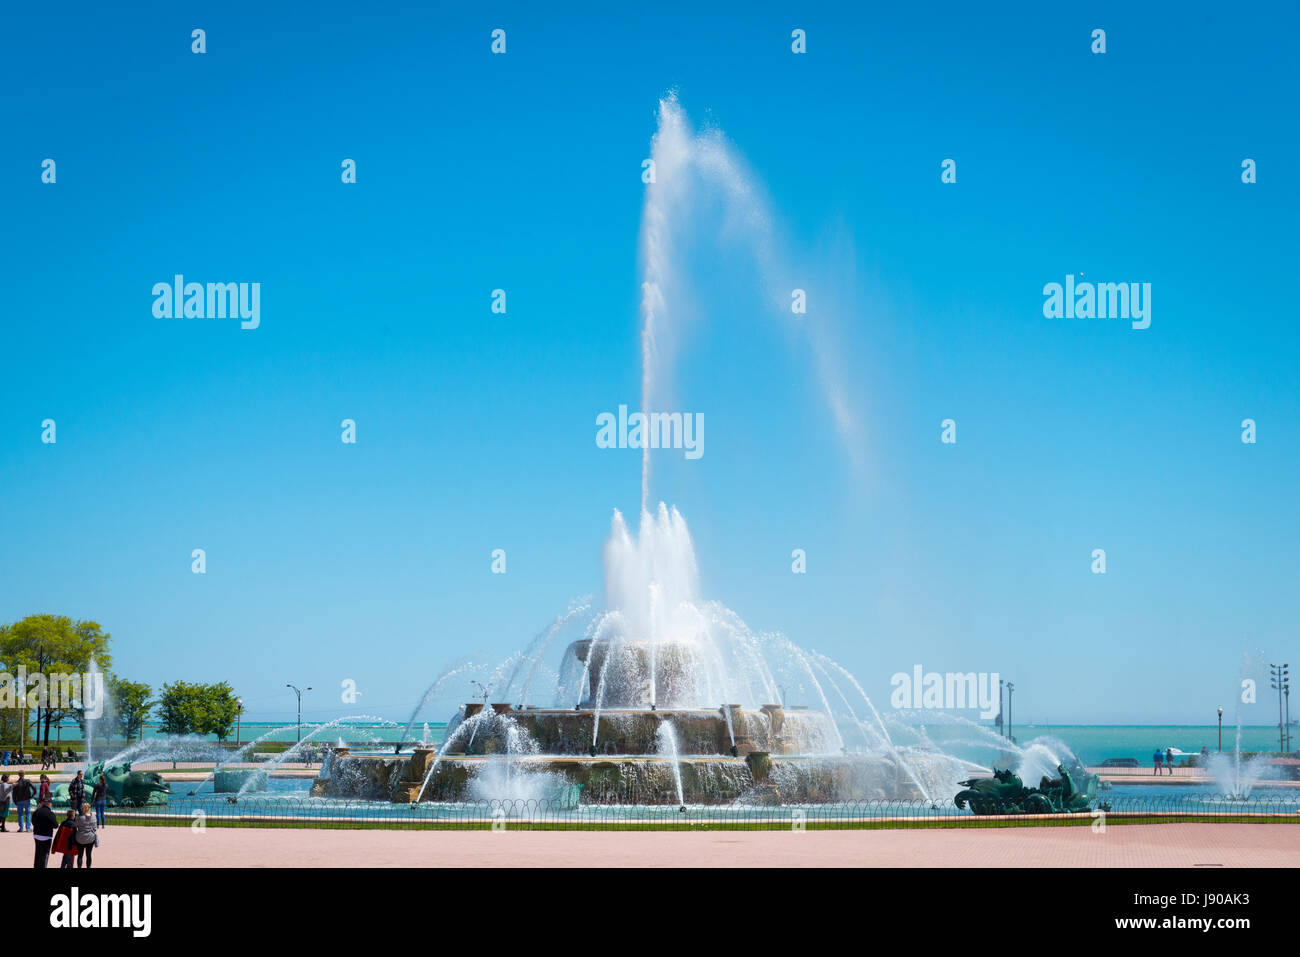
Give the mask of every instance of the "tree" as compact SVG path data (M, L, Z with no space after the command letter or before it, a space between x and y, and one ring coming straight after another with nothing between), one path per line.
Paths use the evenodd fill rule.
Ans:
M158 704L161 731L166 734L211 734L224 741L234 726L238 712L237 700L230 683L202 684L178 681L164 686Z
M206 686L206 722L202 730L216 736L218 740L224 742L234 727L239 713L239 705L232 686L227 682Z
M108 685L109 699L111 710L112 727L120 733L126 742L136 739L139 735L149 714L155 703L152 689L148 684L110 677Z
M159 729L162 734L181 735L195 733L201 721L200 701L202 686L182 681L178 681L170 684L164 684L158 703Z
M72 711L71 702L62 701L60 692L68 676L90 671L92 660L98 670L106 670L111 664L109 645L111 637L97 622L77 620L62 615L38 614L0 628L0 659L10 673L16 673L19 667L25 668L30 677L38 677L44 684L46 693L36 706L36 725L38 738L43 733L43 745L49 745L51 724Z

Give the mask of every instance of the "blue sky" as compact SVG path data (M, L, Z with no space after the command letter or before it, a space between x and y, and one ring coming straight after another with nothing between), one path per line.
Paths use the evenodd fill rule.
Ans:
M443 664L462 655L504 656L522 645L575 595L601 591L600 552L612 511L638 508L639 456L595 447L595 414L639 399L637 234L657 99L672 88L695 123L720 127L762 183L788 248L810 276L810 317L833 326L863 434L856 471L825 411L807 341L719 270L675 372L679 401L707 418L706 454L699 461L657 460L653 497L678 505L692 527L706 590L751 623L832 655L884 701L895 671L997 671L1016 682L1018 721L1208 723L1232 693L1243 650L1286 660L1296 641L1296 477L1300 454L1295 297L1297 15L1292 4L1263 4L1248 15L1216 5L867 9L757 3L708 12L684 3L643 8L316 4L308 14L245 4L130 5L5 12L0 51L6 146L0 153L5 303L0 349L0 621L43 610L99 619L113 635L117 671L144 681L230 679L258 719L291 715L287 680L321 689L303 703L314 719L346 712L333 689L354 678L364 710L400 718ZM1066 275L1152 283L1152 325L1043 318L1041 287ZM262 325L155 319L150 288L179 272L196 281L260 281ZM490 574L491 549L507 550L509 574ZM507 30L507 55L490 55L490 30ZM958 421L957 445L940 444L940 420ZM507 315L490 314L490 291L508 290ZM357 420L357 445L339 443L341 419ZM807 550L808 574L790 574L791 549ZM1108 574L1090 574L1092 549L1106 549ZM789 52L793 28L807 30L808 54ZM1244 417L1258 421L1258 444L1239 441ZM194 547L207 550L207 575L189 572ZM957 160L958 183L940 184L940 162ZM339 182L344 157L358 161L358 183ZM207 30L207 54L189 52L193 28ZM39 442L44 418L57 420L57 445ZM1240 182L1245 157L1258 161L1258 184ZM44 158L57 160L57 184L40 183ZM1096 27L1108 31L1104 56L1088 49Z

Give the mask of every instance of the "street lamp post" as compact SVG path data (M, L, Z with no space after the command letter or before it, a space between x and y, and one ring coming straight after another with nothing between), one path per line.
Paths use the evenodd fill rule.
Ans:
M1218 714L1218 751L1222 753L1222 726L1223 708L1219 707L1217 710Z
M1287 754L1291 754L1291 680L1289 676L1288 679L1282 683L1282 693L1286 696L1287 704L1287 712L1283 719L1286 723L1287 731Z
M303 692L313 690L310 686L300 689L290 683L285 686L295 691L297 698L297 740L301 743L301 700Z
M1007 691L1007 734L1008 740L1014 743L1014 737L1012 733L1012 700L1015 687L1013 683L1008 681L1006 685Z
M1280 665L1270 664L1270 673L1271 687L1278 691L1279 713L1279 750L1283 752L1287 751L1285 737L1287 729L1285 722L1283 707L1283 695L1285 690L1289 699L1288 678L1288 664L1284 663Z
M236 744L238 749L241 739L241 724L243 705L242 699L236 699L237 709L237 737Z
M998 719L999 729L1005 738L1007 732L1006 725L1006 714L1004 701L1005 697L1005 680L1000 678L999 681L999 708Z

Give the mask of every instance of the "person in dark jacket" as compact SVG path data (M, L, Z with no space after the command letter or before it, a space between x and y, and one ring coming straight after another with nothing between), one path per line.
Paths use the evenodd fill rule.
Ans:
M73 809L80 808L84 802L85 794L85 784L82 770L78 770L74 778L68 784L69 807Z
M39 790L37 796L38 805L41 801L52 800L52 790L50 780L48 774L41 774L39 781Z
M30 780L25 777L25 772L20 770L12 791L12 795L18 816L19 832L30 830L31 826L31 801L35 792Z
M93 787L92 802L94 807L97 827L106 827L105 815L107 798L107 784L105 775L101 773L98 781Z
M35 846L34 867L40 869L46 868L53 840L54 832L58 825L58 821L50 806L50 800L39 801L37 811L32 814L31 822Z

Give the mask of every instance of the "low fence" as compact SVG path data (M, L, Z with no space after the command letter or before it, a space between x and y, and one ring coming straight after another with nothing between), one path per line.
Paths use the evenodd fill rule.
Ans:
M763 806L736 804L680 807L659 805L588 805L542 800L513 800L447 804L398 804L305 798L300 796L242 798L235 802L219 795L175 800L166 806L109 809L109 825L287 827L355 829L710 830L777 830L1045 826L1090 826L1184 822L1241 823L1300 823L1297 797L1262 796L1241 800L1220 800L1191 796L1115 798L1086 812L1063 814L1016 814L980 815L924 801L885 801L789 806Z

